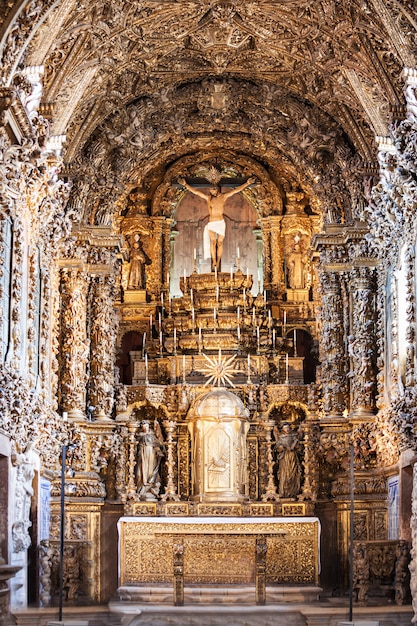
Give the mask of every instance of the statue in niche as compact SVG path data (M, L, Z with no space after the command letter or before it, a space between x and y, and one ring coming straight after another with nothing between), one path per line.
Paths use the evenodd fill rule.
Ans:
M143 420L141 423L141 429L138 435L138 442L137 467L136 472L138 493L141 500L151 501L156 500L160 490L161 484L160 474L159 472L162 459L165 455L163 438L160 426L156 419L154 422L154 429L152 429L149 420Z
M296 237L294 246L292 252L288 255L287 264L287 283L289 288L294 289L303 289L306 285L306 274L307 258L299 243L299 238Z
M192 187L183 178L178 180L185 188L193 194L206 200L209 214L209 221L204 228L203 239L203 250L205 259L211 258L211 271L220 271L221 267L221 259L223 251L223 243L225 235L225 231L224 208L226 200L244 189L255 182L255 178L249 178L245 183L226 193L221 193L218 186L212 186L208 195Z
M275 455L278 465L277 471L278 487L279 496L291 498L296 497L301 492L301 472L302 470L299 456L300 440L297 433L291 430L291 425L287 422L283 422L281 432L279 432L277 427L274 428L275 443L274 448Z
M128 279L128 289L145 289L145 271L146 257L141 245L139 233L135 233L131 238L130 245L130 263Z

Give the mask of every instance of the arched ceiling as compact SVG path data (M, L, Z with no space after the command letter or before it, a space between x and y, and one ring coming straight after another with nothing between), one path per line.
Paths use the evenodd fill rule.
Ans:
M220 155L226 150L260 162L283 189L302 187L320 198L321 188L351 187L352 164L376 162L376 137L389 135L389 124L404 108L402 71L406 67L416 67L417 48L415 6L414 0L322 0L312 3L305 0L220 1L216 0L151 0L139 1L67 0L43 2L35 1L3 2L2 47L3 84L14 85L26 67L44 66L41 112L50 118L52 135L66 135L65 157L69 173L74 177L79 198L93 192L95 206L103 202L118 204L134 187L154 191L172 164L188 155ZM84 216L92 224L95 216Z

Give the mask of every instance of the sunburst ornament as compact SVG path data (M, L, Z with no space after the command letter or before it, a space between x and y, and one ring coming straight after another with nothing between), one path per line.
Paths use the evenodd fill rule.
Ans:
M230 357L223 357L220 348L217 357L211 358L203 353L203 355L207 363L207 366L201 368L202 373L209 377L204 386L212 384L219 386L224 386L227 382L231 387L235 387L235 386L230 378L241 371L239 368L235 367L233 363L236 357L236 353Z
M222 174L213 166L211 166L207 172L206 171L205 177L209 182L215 185L218 185L222 177Z

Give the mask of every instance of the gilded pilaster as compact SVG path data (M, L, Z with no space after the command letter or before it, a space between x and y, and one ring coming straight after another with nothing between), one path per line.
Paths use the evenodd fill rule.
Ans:
M273 293L277 295L281 292L281 286L283 282L283 261L281 253L281 216L272 216L269 218L270 222L270 239L271 261L271 280Z
M272 279L271 274L271 232L269 218L264 218L260 220L262 228L263 255L264 279L264 289L270 290L271 288Z
M320 275L320 285L322 297L321 324L322 324L321 333L319 333L320 351L322 363L321 368L321 378L323 398L323 407L326 417L335 418L341 418L345 405L344 401L345 381L342 356L344 352L343 337L343 312L340 279L339 274L329 271L323 271Z
M85 418L86 400L87 369L90 347L90 343L87 337L86 327L87 317L86 310L88 283L87 275L81 268L64 268L61 272L61 383L60 393L62 409L68 412L69 417L80 419Z
M351 334L347 337L347 346L350 369L348 376L350 383L350 400L351 414L356 417L372 416L375 408L375 389L376 385L374 348L375 342L375 291L373 285L373 276L372 269L367 267L361 267L352 269L350 283Z
M91 350L90 373L89 400L92 407L93 414L96 419L110 418L112 413L114 398L114 371L116 336L115 312L113 307L114 291L114 276L97 276L93 282L91 329L90 333Z

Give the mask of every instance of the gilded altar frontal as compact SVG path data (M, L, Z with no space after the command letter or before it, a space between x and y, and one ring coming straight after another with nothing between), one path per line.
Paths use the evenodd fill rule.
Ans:
M112 0L0 0L0 626L72 624L79 626L337 626L404 626L417 620L417 9L414 0Z

